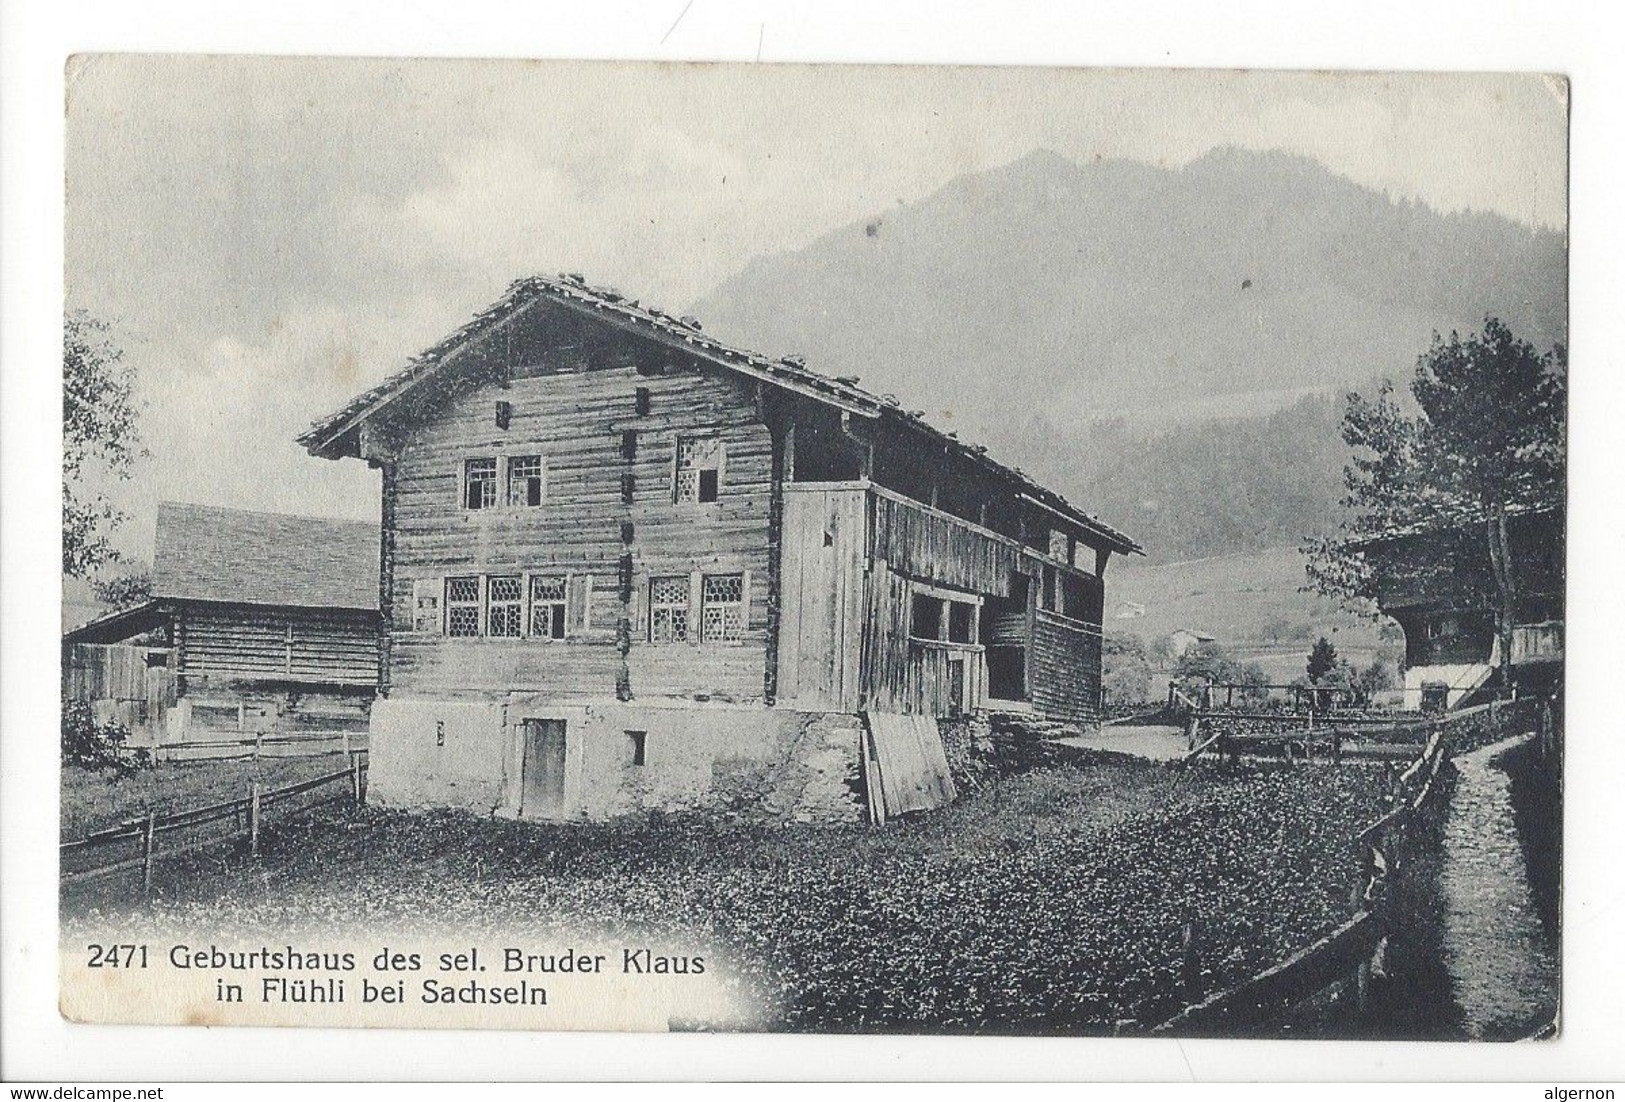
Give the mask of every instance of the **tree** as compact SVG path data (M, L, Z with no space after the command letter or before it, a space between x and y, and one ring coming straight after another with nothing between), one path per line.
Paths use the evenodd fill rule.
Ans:
M1453 332L1447 341L1436 334L1429 350L1420 357L1409 389L1419 413L1408 414L1386 382L1375 396L1347 395L1341 434L1354 453L1344 473L1346 517L1336 535L1307 542L1310 587L1369 613L1383 571L1425 569L1427 564L1373 562L1360 547L1364 539L1408 528L1469 525L1479 529L1492 566L1502 656L1510 656L1515 594L1506 520L1508 509L1561 504L1566 480L1566 349L1560 344L1544 354L1514 336L1503 323L1490 316L1482 333L1464 338Z
M1396 681L1392 664L1379 657L1359 672L1356 681L1356 688L1364 700L1368 701L1377 694L1394 688Z
M1267 683L1267 677L1262 667L1255 663L1244 664L1233 657L1223 645L1215 641L1201 641L1190 646L1179 659L1175 667L1175 679L1188 690L1193 690L1208 682L1246 686L1242 699L1253 699L1263 696L1261 687Z
M1147 659L1156 670L1167 670L1173 663L1173 642L1171 634L1165 633L1154 638L1147 647Z
M64 322L63 572L67 576L84 577L119 556L109 537L124 517L104 494L90 485L90 476L106 476L127 481L135 460L142 454L137 420L140 404L135 395L133 370L123 362L123 352L111 342L109 324L80 311L66 315Z
M1130 634L1108 634L1103 638L1102 653L1102 684L1108 701L1116 703L1142 703L1148 699L1151 683L1151 671L1144 642L1136 635Z
M147 601L151 595L152 583L150 574L144 570L137 570L104 579L98 578L92 581L91 585L99 600L117 610L134 607Z
M1335 648L1325 636L1321 636L1313 646L1307 660L1307 674L1311 683L1317 684L1337 666L1337 656Z

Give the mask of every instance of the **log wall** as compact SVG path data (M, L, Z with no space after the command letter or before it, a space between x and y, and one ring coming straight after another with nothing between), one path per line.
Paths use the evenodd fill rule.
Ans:
M203 678L269 681L368 687L376 685L378 645L376 619L371 612L358 610L276 609L247 606L187 604L176 609L175 627L179 641L176 673L188 687Z
M447 396L420 422L395 429L391 600L390 683L396 693L485 697L517 690L631 698L654 696L760 700L764 694L773 444L749 384L669 361L652 363L632 344L597 355L592 370L578 370L567 349L558 352L556 371L542 349L543 362ZM414 594L442 592L446 576L534 573L569 576L569 616L565 639L449 638L441 621L414 622ZM648 596L651 577L689 575L695 592L691 623L697 627L699 577L704 574L744 574L747 592L743 638L738 642L656 644L648 641ZM542 505L465 509L462 478L465 459L531 455L546 457L545 493ZM724 452L719 499L713 503L674 503L673 486L678 435L714 435ZM498 402L507 403L506 428L496 415Z

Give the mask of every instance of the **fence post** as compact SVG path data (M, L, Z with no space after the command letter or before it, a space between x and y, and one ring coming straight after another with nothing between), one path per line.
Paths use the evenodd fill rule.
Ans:
M144 823L142 838L143 860L143 890L145 895L150 898L153 885L155 846L155 828L156 812L149 809Z
M251 782L248 807L250 846L251 855L257 857L258 853L261 821L261 800L260 783L257 779Z
M361 755L353 752L350 756L352 786L355 802L358 807L365 806L365 794L361 764Z

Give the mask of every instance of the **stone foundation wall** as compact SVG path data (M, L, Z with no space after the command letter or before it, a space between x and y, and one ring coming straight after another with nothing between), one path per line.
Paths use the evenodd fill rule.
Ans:
M859 774L860 722L856 716L739 705L622 703L614 700L560 702L526 694L501 703L389 698L374 708L369 793L380 804L407 807L455 806L510 817L599 820L639 812L707 809L734 816L786 822L861 822L866 812ZM525 720L564 721L563 801L541 812L525 805ZM635 761L633 731L641 736L645 760Z

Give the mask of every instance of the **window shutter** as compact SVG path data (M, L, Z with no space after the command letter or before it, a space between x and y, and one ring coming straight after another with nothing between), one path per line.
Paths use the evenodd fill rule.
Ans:
M588 616L587 612L590 596L591 577L584 575L571 575L567 577L566 636L575 635L587 627Z
M742 572L741 601L741 624L742 632L747 635L753 628L752 574L748 569Z
M416 633L439 633L442 629L442 611L441 606L444 584L441 578L420 578L412 581L412 600L409 630Z

